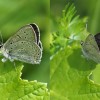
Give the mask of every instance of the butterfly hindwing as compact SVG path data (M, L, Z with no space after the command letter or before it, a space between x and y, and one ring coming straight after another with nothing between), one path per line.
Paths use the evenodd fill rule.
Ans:
M42 51L37 44L33 42L34 43L32 43L25 41L19 41L14 44L12 46L9 50L10 50L9 53L9 54L11 57L13 59L28 63L35 64L36 64L40 63L42 55Z

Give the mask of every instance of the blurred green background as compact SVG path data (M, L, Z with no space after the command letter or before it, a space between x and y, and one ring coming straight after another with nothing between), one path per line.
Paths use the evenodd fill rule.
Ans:
M48 88L49 86L49 55L50 57L49 50L49 19L49 15L50 5L49 0L19 0L21 1L15 0L0 0L0 31L2 34L4 42L11 36L16 33L17 30L21 27L27 24L34 23L35 23L39 26L40 30L41 39L43 47L43 53L42 60L40 64L41 65L36 65L26 64L24 63L25 66L24 67L22 71L22 77L23 79L27 79L31 81L32 80L36 80L40 82L43 82L48 83Z
M87 15L88 19L87 26L89 32L93 34L100 32L99 23L100 25L100 0L51 0L51 6L50 4L51 8L51 16L55 17L54 18L62 15L62 11L64 8L66 4L71 3L72 4L73 3L74 4L77 11L77 14L79 14L81 18L82 17L86 17Z
M95 34L100 32L100 0L51 0L50 8L51 12L51 22L50 20L51 26L51 32L54 31L58 30L57 27L57 19L60 15L61 18L62 14L62 11L66 5L66 4L71 3L69 4L74 4L75 7L77 11L77 15L80 15L80 18L87 17L88 17L87 26L87 31L90 33ZM100 73L100 65L99 65L94 69L93 74L93 79L96 83L100 83L100 77L99 79ZM89 63L88 60L87 63Z
M41 82L44 82L49 83L49 76L50 72L49 67L49 59L50 55L49 50L50 35L49 28L51 27L51 31L56 30L56 24L57 26L56 19L58 16L62 16L62 10L64 9L65 5L69 3L69 2L74 4L76 8L78 14L82 17L88 16L87 29L90 33L96 34L96 33L100 32L99 23L100 25L99 17L100 19L100 0L50 0L52 1L46 0L19 0L21 1L15 0L9 0L3 1L5 0L0 0L0 32L1 32L3 36L4 42L11 36L21 27L27 24L31 23L35 23L39 26L41 34L41 39L43 46L43 52L42 63L41 61L40 65L36 65L24 64L26 66L23 68L23 72L22 77L24 79L33 80L37 80ZM51 25L50 27L49 25L49 13L51 13L51 20L50 18ZM96 77L100 75L96 75L95 81L100 82L99 80L99 76L98 78ZM100 68L96 71L94 71L95 74L99 73Z

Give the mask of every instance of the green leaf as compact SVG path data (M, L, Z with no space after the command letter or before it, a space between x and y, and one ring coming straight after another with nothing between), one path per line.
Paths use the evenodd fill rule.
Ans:
M87 63L85 59L82 59L81 55L80 48L76 47L67 47L57 52L57 54L52 58L51 63L51 71L50 75L51 83L51 100L58 100L59 97L59 100L82 100L80 99L87 100L98 100L100 99L99 95L100 87L98 84L94 84L94 82L89 79L91 71L94 69L95 64L94 62L91 66L89 63Z
M69 44L73 43L74 40L79 40L81 36L82 37L82 39L85 34L86 33L87 33L85 28L86 24L85 26L87 19L88 18L81 19L80 20L79 15L76 15L76 11L74 5L67 4L65 8L62 13L62 17L60 19L59 17L58 24L58 29L60 30L56 30L58 31L52 33L53 39L51 45L51 53L58 51L61 47L65 47L67 45L71 45Z
M86 58L82 57L82 53L80 43L80 42L78 41L82 39L82 33L86 32L85 34L89 34L86 31L84 27L85 27L85 22L81 19L78 18L75 22L74 18L75 20L76 16L70 17L72 13L69 11L73 11L74 7L74 6L70 5L72 6L67 5L67 10L65 10L66 14L64 14L69 16L64 17L64 16L59 20L63 23L63 29L57 31L59 32L54 32L53 35L53 41L51 45L52 46L51 50L52 56L51 54L50 69L50 90L51 100L100 100L100 85L95 83L94 83L92 75L93 70L100 65L96 66L96 63L92 61L87 61ZM74 35L77 37L79 37L79 40L78 39L73 38L64 38L68 36L69 37L71 36ZM74 27L76 24L76 28L71 26L67 27L70 23L73 23ZM69 19L69 17L74 19L70 19L69 21L64 21L61 19ZM58 49L57 50L57 45L60 48ZM80 22L80 25L77 24ZM59 26L62 26L60 23ZM65 31L66 29L66 33ZM55 37L56 35L56 39ZM60 32L61 31L63 32Z
M20 64L16 64L16 68L13 63L9 62L5 62L7 63L0 63L1 64L0 69L0 99L5 100L9 100L7 99L12 100L49 100L49 93L47 89L47 84L45 83L38 82L34 80L35 81L30 81L30 82L27 80L23 80L20 78L21 74L21 71L23 67L24 66Z

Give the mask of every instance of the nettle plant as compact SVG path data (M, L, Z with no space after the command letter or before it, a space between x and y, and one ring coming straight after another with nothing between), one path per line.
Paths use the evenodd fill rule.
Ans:
M47 84L46 83L38 82L35 80L33 81L23 80L20 78L21 74L21 69L22 71L23 65L21 64L16 64L16 69L13 64L14 63L8 62L4 63L1 63L0 68L0 99L5 100L9 100L7 99L12 100L49 100L49 93L47 88Z
M86 30L86 26L87 18L80 19L80 18L77 14L76 16L76 11L74 5L72 5L68 4L65 8L62 13L62 17L58 19L58 29L57 31L52 33L52 39L50 51L51 51L50 66L50 88L51 100L99 100L100 98L99 93L100 89L100 85L95 83L92 78L92 73L93 71L96 67L96 63L92 62L94 61L89 61L84 57L82 57L82 51L81 47L80 40L84 39L87 34L88 36L88 32Z

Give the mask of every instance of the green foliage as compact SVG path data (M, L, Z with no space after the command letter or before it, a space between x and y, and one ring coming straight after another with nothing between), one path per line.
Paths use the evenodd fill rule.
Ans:
M5 0L7 1L1 0L0 3L0 15L1 13L0 20L0 33L2 34L4 42L8 40L10 36L11 36L17 32L21 27L27 24L34 23L35 23L39 26L41 39L43 47L43 55L41 61L41 63L36 65L26 64L24 63L25 68L24 66L23 71L22 69L22 65L16 65L16 69L14 66L15 65L7 62L5 62L4 66L3 64L0 57L0 61L0 100L22 100L48 100L49 95L48 97L47 85L49 89L49 62L49 42L47 38L48 34L48 26L44 24L47 23L48 23L49 7L49 0L20 0L22 1L14 0ZM22 79L20 78L21 70L22 70ZM35 81L27 81L30 80L37 80L37 82ZM26 78L26 82L25 80L21 80ZM1 37L0 40L1 42ZM45 83L47 84L44 84Z
M1 66L0 67L0 99L5 100L9 100L7 99L12 100L49 100L49 94L47 88L47 84L45 83L38 82L34 80L35 81L30 81L30 82L27 80L23 80L20 78L21 72L21 71L23 67L21 64L17 64L16 67L12 64L14 63L8 62L4 63L3 62Z
M27 24L34 23L36 23L38 26L40 30L40 34L41 40L43 47L43 53L42 57L41 62L40 64L30 65L32 64L27 64L23 63L25 67L23 68L22 73L22 78L28 80L36 80L40 82L47 83L49 84L49 56L49 43L48 39L49 37L48 28L49 26L44 23L48 23L49 4L49 0L20 0L22 1L14 0L1 0L0 3L0 15L1 13L0 20L0 32L2 35L4 41L3 41L4 43L14 34L22 27ZM1 42L1 38L0 36L0 40ZM1 66L1 62L0 63ZM10 66L9 64L8 66ZM0 60L1 61L1 58ZM49 88L49 85L48 86Z
M82 54L79 40L83 39L84 33L87 35L88 33L85 28L86 18L84 19L80 19L79 16L75 15L76 11L74 6L68 4L63 12L63 15L61 19L59 19L59 27L57 32L54 32L52 33L53 39L51 46L51 53L50 70L50 86L51 100L99 100L100 98L99 94L100 88L99 84L94 83L92 76L93 75L92 72L96 67L96 63L92 62L93 61L88 62L86 59L81 56Z
M56 32L53 32L53 41L52 41L53 43L51 45L51 53L52 53L61 48L61 47L65 47L66 45L70 45L74 41L80 38L80 36L81 38L83 33L84 35L85 29L84 27L87 19L86 18L82 19L81 18L80 20L78 15L76 15L76 11L74 6L72 4L71 7L69 3L68 5L66 5L65 9L64 9L62 14L62 18L59 18L59 22L58 29L60 29Z

